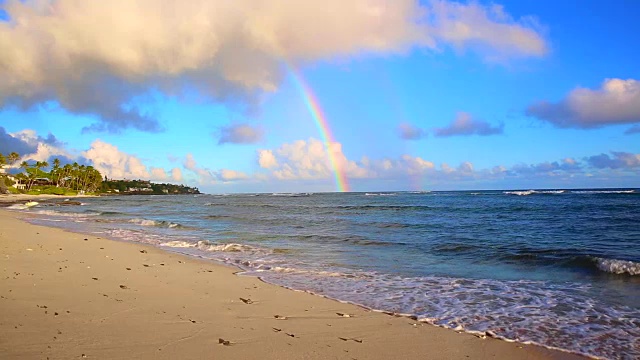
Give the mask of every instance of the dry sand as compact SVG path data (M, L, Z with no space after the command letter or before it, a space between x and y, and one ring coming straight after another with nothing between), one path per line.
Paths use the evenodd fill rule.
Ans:
M234 275L237 269L137 244L120 242L33 225L16 219L27 215L0 209L0 359L347 359L584 359L579 356L543 348L470 335L372 311L302 292L298 292L265 283L256 278ZM337 313L352 315L345 318ZM276 314L286 319L276 319Z

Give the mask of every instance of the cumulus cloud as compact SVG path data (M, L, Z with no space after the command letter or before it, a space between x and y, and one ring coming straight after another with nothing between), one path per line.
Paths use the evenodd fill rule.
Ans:
M209 169L205 168L199 167L196 161L191 153L188 153L185 157L183 164L184 168L192 172L197 175L197 179L198 183L203 184L213 184L215 181L215 177Z
M292 143L286 143L274 150L259 150L258 155L258 163L267 154L272 154L276 162L267 161L262 163L261 167L268 170L267 175L262 177L262 179L274 178L280 180L306 180L331 179L334 175L334 169L327 155L331 152L334 159L349 179L400 179L416 176L427 176L433 180L450 179L461 179L474 176L473 164L466 162L455 168L450 167L446 164L442 164L439 170L433 162L406 154L396 159L383 158L379 159L372 159L364 157L358 161L348 160L342 151L341 143L333 143L327 146L319 140L311 138L307 140L299 140Z
M178 168L173 168L171 171L171 179L176 182L178 182L182 181L183 177L182 176L182 171Z
M94 115L98 121L85 130L117 132L127 128L149 131L161 131L162 127L144 105L150 91L158 91L168 96L218 102L233 102L252 106L259 98L259 93L276 91L283 77L281 66L283 60L296 64L321 60L405 52L414 47L437 50L444 46L479 49L486 58L522 56L543 56L548 48L534 21L528 18L514 19L500 7L442 1L422 3L414 0L330 0L319 2L288 0L187 1L171 0L122 0L100 1L54 0L32 1L8 0L0 3L0 9L7 13L8 21L0 23L0 106L16 106L21 109L29 109L53 101L72 114Z
M155 181L165 181L172 177L165 169L154 167L148 167L137 157L119 150L116 146L98 139L93 142L88 150L82 152L82 156L95 168L108 178L121 179L147 179ZM181 172L177 168L171 171Z
M13 152L17 152L21 157L20 161L48 161L51 157L55 156L64 158L68 158L72 156L65 148L65 144L59 141L53 134L49 133L46 138L38 135L34 130L27 129L13 133L7 133L3 127L0 127L0 153L7 154Z
M328 146L316 139L312 138L284 144L275 149L261 150L257 152L258 162L262 159L261 170L250 177L254 180L264 182L272 182L276 180L295 181L310 184L321 179L328 183L334 181L334 170L327 156L330 148L334 151L333 156L341 162L343 171L350 182L364 184L363 181L375 182L389 184L397 183L406 186L407 181L416 183L425 181L433 185L437 184L451 188L464 187L463 183L471 184L475 182L488 183L504 181L518 181L525 184L534 179L541 184L545 183L566 186L570 186L576 178L584 182L588 177L598 176L602 179L611 178L611 169L619 170L618 175L624 176L637 174L640 169L640 154L621 152L611 152L612 156L604 154L579 159L568 157L559 160L528 164L517 164L509 167L501 165L479 169L471 162L465 161L456 166L445 163L437 165L433 162L421 157L406 154L396 158L382 158L374 159L363 157L357 161L346 158L339 143L335 143Z
M311 138L307 141L303 140L299 140L292 143L286 143L276 150L258 150L258 162L260 166L271 170L272 175L278 179L321 179L333 175L333 165L330 160L329 155L335 161L336 165L342 169L353 171L355 166L353 162L349 163L342 152L342 148L340 143L332 143L328 147L319 140Z
M560 161L545 162L534 164L518 164L514 166L508 171L510 175L515 175L536 176L540 175L551 176L567 173L576 173L583 170L583 164L572 158L566 158Z
M601 154L593 156L587 158L588 163L595 168L602 169L608 168L613 169L633 169L640 168L640 154L636 154L625 152L612 152L613 158L607 154Z
M601 88L593 90L579 87L573 90L563 99L556 103L542 101L531 105L527 108L526 114L551 123L557 127L566 128L594 128L617 124L627 124L640 122L640 81L631 79L626 80L613 78L603 81ZM627 131L634 132L633 128Z
M403 122L398 127L398 132L401 139L408 140L418 140L427 136L427 134L424 130L417 127L409 123Z
M248 124L236 124L234 125L227 126L220 129L220 135L219 144L229 143L242 144L253 144L257 143L263 139L264 134L264 130L259 127L255 127Z
M504 125L502 123L498 126L493 126L487 122L473 118L469 113L463 112L459 112L453 122L449 126L434 129L434 134L438 137L461 136L478 135L483 136L494 135L503 133Z
M274 168L278 166L278 163L274 155L272 150L258 150L258 163L261 168L264 168L269 169Z
M433 30L434 36L443 42L450 43L459 49L470 47L479 50L488 60L503 61L506 57L519 56L544 56L548 51L548 46L540 34L540 26L535 18L530 16L515 20L504 10L503 6L495 4L484 6L474 2L467 4L449 1L434 1L431 13L434 19Z
M219 180L227 182L247 179L250 177L245 173L233 170L225 169L223 169L216 173Z

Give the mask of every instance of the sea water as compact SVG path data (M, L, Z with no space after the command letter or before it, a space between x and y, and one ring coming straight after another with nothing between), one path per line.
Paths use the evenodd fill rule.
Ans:
M83 199L83 206L40 206L19 210L37 214L35 222L127 241L151 244L167 250L229 263L241 268L244 274L258 276L268 282L362 305L372 309L416 316L419 320L441 326L569 351L609 359L640 359L640 189L587 189L578 190L349 193L201 195L169 196L120 196Z

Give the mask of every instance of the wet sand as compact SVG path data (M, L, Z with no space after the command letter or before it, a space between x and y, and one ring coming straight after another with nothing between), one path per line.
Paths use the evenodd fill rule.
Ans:
M259 278L234 275L238 269L138 244L127 243L30 224L18 219L28 215L0 209L0 359L333 359L585 359L580 356L533 346L476 336L417 322L409 318L392 316L302 292L289 290L262 282Z

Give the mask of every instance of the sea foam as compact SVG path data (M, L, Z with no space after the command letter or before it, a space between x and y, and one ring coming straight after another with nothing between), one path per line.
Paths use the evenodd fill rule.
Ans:
M596 265L601 271L603 271L615 274L619 274L640 275L640 263L635 262L631 261L612 259L608 259L595 257Z

